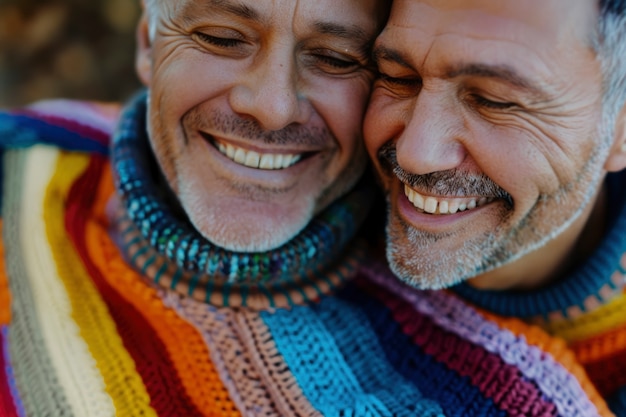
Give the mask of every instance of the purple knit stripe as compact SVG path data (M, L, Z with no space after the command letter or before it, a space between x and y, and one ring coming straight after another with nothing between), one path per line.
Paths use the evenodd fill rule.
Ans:
M2 365L2 375L0 377L4 376L11 396L12 404L14 408L13 411L16 412L19 417L25 417L25 413L15 381L9 353L9 344L8 340L9 334L8 326L0 326L0 348L2 352L0 352L0 362ZM6 401L9 399L3 399Z
M463 377L468 377L472 385L478 388L485 397L491 399L498 408L512 415L523 411L523 416L542 417L554 416L557 410L555 404L547 400L535 384L527 380L519 371L517 367L505 363L501 357L486 350L483 346L475 344L439 326L428 316L415 311L412 305L383 288L365 280L357 282L367 291L384 303L392 312L394 320L401 326L403 332L428 355Z
M571 417L587 417L599 415L596 408L580 385L579 381L548 353L535 346L528 345L523 335L518 337L511 332L486 319L470 306L443 291L419 291L402 283L386 268L381 265L362 267L367 278L407 301L415 310L429 317L441 327L483 347L488 351L497 354L508 364L517 367L526 378L536 383L545 395L556 405L560 415Z

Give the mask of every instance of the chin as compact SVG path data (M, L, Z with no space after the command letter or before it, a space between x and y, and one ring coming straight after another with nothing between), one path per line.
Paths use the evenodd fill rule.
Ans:
M212 243L224 249L239 252L266 252L280 247L295 237L306 227L313 217L313 208L301 207L296 207L281 213L271 212L265 207L254 210L255 204L249 204L247 209L241 209L236 213L232 213L232 208L208 207L199 203L199 205L184 208L195 229L205 238Z

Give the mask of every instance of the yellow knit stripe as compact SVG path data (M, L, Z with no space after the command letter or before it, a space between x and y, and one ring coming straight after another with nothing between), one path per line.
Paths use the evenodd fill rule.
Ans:
M50 245L46 237L46 226L43 215L43 205L47 187L56 165L58 151L52 147L36 146L27 153L23 193L20 205L21 218L19 226L20 234L19 238L27 279L32 291L35 314L40 325L41 335L45 348L48 353L57 378L70 409L68 413L75 416L113 416L115 412L111 399L105 391L104 383L86 344L80 336L78 327L72 318L71 308L67 295L57 272Z
M595 336L622 326L626 323L626 295L622 293L612 301L592 311L574 319L557 322L548 322L542 326L550 333L558 336L570 342L574 342Z
M54 175L47 191L44 203L48 237L61 280L64 285L71 305L72 317L80 329L80 334L87 345L103 378L106 389L113 402L117 416L156 416L156 412L149 406L150 398L140 376L135 369L134 361L125 349L122 340L117 332L115 323L111 317L105 304L76 252L70 249L72 244L65 231L64 224L64 203L71 187L80 174L84 171L89 161L88 157L81 154L60 153Z

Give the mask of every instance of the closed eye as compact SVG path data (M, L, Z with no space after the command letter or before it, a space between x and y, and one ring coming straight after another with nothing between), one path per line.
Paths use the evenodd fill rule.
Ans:
M508 109L513 107L517 107L517 104L512 102L503 102L495 101L487 99L482 96L473 94L471 97L472 99L477 105L493 109Z
M195 34L200 41L204 43L223 48L230 48L235 47L240 45L244 42L238 39L218 37L214 36L201 32L196 32Z

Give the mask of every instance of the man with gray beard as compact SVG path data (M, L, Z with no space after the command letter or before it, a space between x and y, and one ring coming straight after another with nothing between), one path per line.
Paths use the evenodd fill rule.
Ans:
M493 349L493 340L475 340L482 328L472 320L486 320L493 329L509 332L506 350L523 340L532 344L560 343L563 338L571 351L550 354L565 367L576 370L581 386L597 392L617 415L626 415L626 225L626 11L625 0L535 0L529 2L474 0L395 0L387 25L375 43L374 55L379 71L364 124L366 145L387 195L387 258L394 274L409 285L404 290L418 297L444 297L444 292L416 292L408 287L431 291L449 287L467 314L454 315L466 332L458 332L458 336ZM539 386L551 377L546 374L529 380Z

